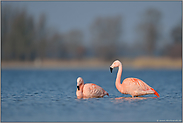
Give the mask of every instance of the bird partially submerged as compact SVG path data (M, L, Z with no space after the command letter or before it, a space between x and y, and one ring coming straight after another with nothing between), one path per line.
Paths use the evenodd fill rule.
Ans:
M77 90L76 92L77 98L81 99L79 98L97 98L103 97L106 95L110 96L109 95L104 89L99 86L95 84L91 83L84 84L84 82L82 78L80 77L78 77L77 80Z

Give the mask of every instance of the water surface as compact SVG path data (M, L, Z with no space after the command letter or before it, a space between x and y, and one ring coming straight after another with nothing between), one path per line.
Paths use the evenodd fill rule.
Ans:
M27 122L25 121L41 122L48 121L52 122L57 121L113 121L140 121L138 122L147 121L182 121L182 70L129 70L125 69L123 70L122 79L129 77L136 77L141 79L156 90L160 94L160 98L158 98L154 95L146 95L132 99L130 95L121 94L115 87L114 81L116 77L117 69L111 74L108 69L90 70L55 70L51 69L45 70L36 69L26 70L11 70L3 69L1 73L1 121L20 121ZM106 90L110 96L106 96L103 98L77 99L75 92L76 90L76 79L80 76L83 78L85 82L92 82L100 86Z

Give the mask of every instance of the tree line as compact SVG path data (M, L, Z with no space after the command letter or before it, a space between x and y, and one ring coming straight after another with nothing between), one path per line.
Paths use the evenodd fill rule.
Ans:
M57 31L48 27L46 21L47 19L45 14L41 14L38 21L35 21L34 16L30 15L25 8L16 9L11 6L2 6L2 41L1 45L2 47L2 51L1 55L3 60L12 60L29 61L33 61L36 59L76 59L82 59L87 57L96 58L107 60L113 59L119 56L131 56L148 55L152 56L156 54L156 53L161 56L165 55L173 57L181 57L181 51L182 46L181 42L182 36L182 28L181 24L174 27L171 32L170 35L172 41L169 45L165 45L164 49L157 49L157 44L162 41L161 35L160 22L162 14L158 10L154 9L150 9L145 12L143 16L142 21L137 27L137 32L138 36L136 42L132 46L128 46L122 38L124 32L122 23L123 19L121 16L97 17L89 27L90 34L92 38L90 40L91 44L88 48L84 44L84 35L82 31L77 29L72 30L68 32L61 34Z

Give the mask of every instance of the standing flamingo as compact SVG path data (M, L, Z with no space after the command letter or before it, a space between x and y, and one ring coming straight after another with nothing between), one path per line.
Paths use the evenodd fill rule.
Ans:
M112 65L110 67L111 74L113 69L113 68L118 67L119 67L116 80L115 84L117 89L119 89L117 90L123 94L129 94L133 97L135 96L139 96L149 94L155 94L158 98L159 96L159 94L151 87L141 80L136 78L127 78L123 80L122 85L121 82L122 68L122 64L119 60L115 60L117 61L114 61Z
M77 90L76 92L77 98L81 99L79 98L97 98L102 97L106 95L110 96L109 95L104 89L99 86L95 84L91 83L84 84L84 82L82 78L80 77L78 77L77 80Z

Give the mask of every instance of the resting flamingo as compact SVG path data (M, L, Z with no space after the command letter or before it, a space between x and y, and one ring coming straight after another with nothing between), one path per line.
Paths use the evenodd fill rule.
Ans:
M130 94L132 97L137 96L145 95L150 94L155 94L158 98L159 96L159 94L151 87L141 80L136 78L127 78L123 80L122 85L121 82L122 68L122 64L119 60L115 60L117 61L114 61L110 67L111 74L113 69L113 68L118 67L118 71L115 84L117 89L119 89L117 90L123 94Z
M77 80L77 89L76 94L78 99L83 98L97 98L102 97L106 95L110 96L109 95L104 89L99 86L95 84L91 83L84 84L84 82L82 78L80 77L78 77Z

